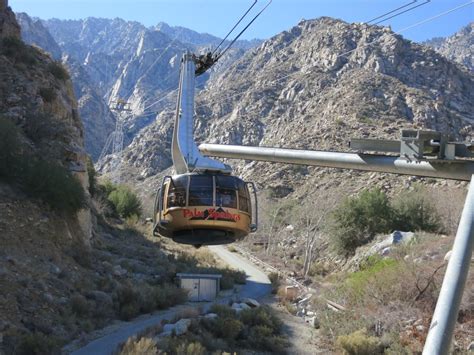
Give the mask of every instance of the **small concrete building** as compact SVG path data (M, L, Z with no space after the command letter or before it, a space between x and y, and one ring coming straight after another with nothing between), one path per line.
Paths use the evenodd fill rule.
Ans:
M223 276L219 274L197 274L179 273L175 276L177 276L179 283L180 288L185 289L189 291L189 300L194 302L205 301L211 301L215 300L220 290L220 280Z

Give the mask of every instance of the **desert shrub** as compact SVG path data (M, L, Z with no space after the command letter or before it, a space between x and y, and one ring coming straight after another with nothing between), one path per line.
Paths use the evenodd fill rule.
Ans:
M259 350L268 351L272 353L286 353L286 348L290 345L287 339L281 336L274 335L272 329L264 325L258 325L252 327L249 332L248 343L251 349Z
M46 336L45 334L38 332L34 332L36 333L26 334L20 337L18 341L18 345L15 354L24 355L37 355L56 354L60 354L60 347L61 343L56 337L50 336Z
M103 180L100 184L100 187L103 192L106 196L110 195L113 191L117 190L118 186L109 180L105 179L107 180Z
M94 166L92 159L88 156L86 161L86 165L88 176L89 187L89 191L91 195L94 195L96 191L97 179L97 173Z
M388 198L385 193L378 189L365 190L356 197L346 199L332 212L329 230L331 235L331 240L334 248L338 253L346 255L352 254L356 248L372 240L376 234L390 231L391 225L391 219L393 219L393 211L390 206Z
M230 341L235 340L244 327L243 323L237 319L231 318L226 318L218 317L214 322L213 331L217 336L226 340L226 341Z
M140 306L139 302L140 296L136 287L130 283L126 282L118 287L115 291L114 294L118 308L118 313L120 318L124 320L129 320L133 318L139 314L140 310Z
M246 276L245 272L238 270L227 268L219 272L223 275L222 276L220 283L222 289L231 289L236 284L245 284L246 282Z
M206 348L200 343L196 341L188 343L186 343L186 342L179 345L176 350L176 354L179 355L202 355L206 354Z
M27 45L21 40L14 37L4 37L1 42L0 53L12 59L17 63L22 63L28 65L32 65L36 63L36 60L33 49Z
M118 355L142 355L157 354L157 346L156 342L152 339L145 337L143 337L138 340L134 337L130 337L122 347Z
M140 305L136 302L131 302L133 303L129 303L121 305L119 312L119 318L123 320L128 321L134 318L140 314Z
M314 276L318 275L321 276L325 276L330 272L330 268L323 262L314 262L311 266L309 270L308 275L313 277Z
M272 293L275 294L277 293L281 283L280 275L278 273L274 272L273 272L269 274L268 277L271 283L272 287Z
M77 315L81 317L86 317L89 313L89 309L90 307L85 297L81 295L73 295L70 300L70 302L71 310Z
M56 90L50 87L43 87L39 89L39 93L42 98L43 98L45 102L51 103L56 97Z
M279 334L282 326L282 322L268 306L262 306L255 309L247 309L240 312L239 315L240 320L247 326L265 326L271 329L272 333Z
M49 64L48 69L53 76L57 79L63 81L67 81L70 77L68 72L61 63L57 62L53 62Z
M393 207L395 211L395 215L394 228L397 229L407 231L418 231L437 232L441 230L440 218L425 191L422 188L418 187L413 191L407 191L400 194L393 202Z
M188 295L186 290L182 289L170 284L166 284L155 287L155 295L156 305L157 309L163 309L179 304L185 303L188 299Z
M343 335L338 337L336 341L337 346L341 348L344 354L353 355L370 355L383 354L384 350L384 347L380 340L376 337L371 336L367 335L367 331L364 329L362 329L347 335Z
M7 119L0 116L0 177L9 178L13 177L17 169L17 162L19 158L20 145L19 140L19 132L18 128L14 124L14 123Z
M236 311L230 307L225 305L217 304L213 304L210 309L210 312L213 313L217 314L220 318L232 318L236 317Z
M24 168L22 176L22 183L27 193L36 198L40 198L54 209L72 214L86 206L86 199L84 191L81 184L78 179L71 174L67 169L56 163L38 159L32 159Z
M129 217L133 215L141 216L141 204L140 200L136 194L132 190L126 186L120 185L108 195L108 199L114 206L117 212L122 217Z

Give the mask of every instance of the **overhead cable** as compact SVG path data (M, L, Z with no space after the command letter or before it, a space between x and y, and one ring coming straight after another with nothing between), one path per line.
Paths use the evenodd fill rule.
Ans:
M409 3L399 7L395 9L383 14L372 19L364 22L367 24L368 24L393 13L404 8L409 6L417 2L419 0L414 0Z
M234 30L246 16L255 5L256 4L258 0L255 0L254 2L248 9L244 14L233 27L221 41L211 54L214 55L220 47Z

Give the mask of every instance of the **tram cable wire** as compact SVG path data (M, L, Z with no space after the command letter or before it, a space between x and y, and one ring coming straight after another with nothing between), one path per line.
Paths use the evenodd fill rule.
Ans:
M387 18L385 18L373 24L374 25L376 25L403 14L413 10L417 8L425 5L431 2L431 0L426 0L425 2L412 7L401 12L393 15Z
M442 17L459 10L470 5L474 4L474 0L471 0L465 3L464 3L433 16L420 21L394 32L394 34L400 34L410 29L414 28ZM205 107L211 108L211 105L222 102L235 97L241 96L245 94L245 92L239 92L239 93L226 96L210 102L196 105L196 109L200 108ZM288 74L276 79L269 84L273 85L289 77L295 76L308 73L308 71L319 66L315 65L310 67L303 73L300 71ZM371 45L376 43L382 39L378 37L378 39L357 47L351 50L339 54L336 58L342 57L355 51L359 49L364 48ZM267 68L273 69L287 65L287 63L281 63ZM158 111L151 111L142 113L142 115L155 114L160 112ZM165 97L173 93L173 92L178 90L177 89L172 92L168 93Z
M261 11L257 13L257 14L244 28L232 41L223 51L218 54L217 55L215 61L216 61L222 57L232 46L238 39L250 26L269 6L272 2L274 0L269 0L268 2Z
M410 6L418 1L419 0L412 0L411 2L397 8L381 15L374 18L365 22L366 24L370 24L370 23L389 15L395 12Z
M258 1L259 0L254 0L254 2L247 10L233 27L221 41L217 46L212 53L212 57L215 54L220 47L234 30L247 15L254 6L255 6Z

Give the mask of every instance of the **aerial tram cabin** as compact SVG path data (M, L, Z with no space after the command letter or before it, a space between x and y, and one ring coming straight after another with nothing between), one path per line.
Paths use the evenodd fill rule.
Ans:
M156 196L155 205L155 228L154 233L170 238L179 243L190 244L198 246L205 245L227 244L240 240L257 229L257 209L256 190L253 183L248 183L234 176L217 173L190 173L173 176L168 176L164 178L162 186Z
M201 74L212 65L208 56L197 57L187 52L182 59L176 112L171 151L176 176L165 176L155 198L154 213L153 234L171 238L177 242L196 246L226 244L240 240L257 229L257 202L255 185L232 175L231 167L221 162L201 155L194 141L193 133L194 123L194 101L195 77Z

